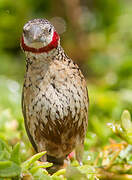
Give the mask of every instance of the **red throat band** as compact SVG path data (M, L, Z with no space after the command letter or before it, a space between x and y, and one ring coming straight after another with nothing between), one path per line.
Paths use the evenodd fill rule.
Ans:
M22 35L21 41L21 45L24 51L26 51L34 53L41 53L46 52L46 53L55 48L57 48L59 39L59 36L57 32L55 30L53 36L52 40L48 45L41 48L33 48L28 46L24 43L24 39Z

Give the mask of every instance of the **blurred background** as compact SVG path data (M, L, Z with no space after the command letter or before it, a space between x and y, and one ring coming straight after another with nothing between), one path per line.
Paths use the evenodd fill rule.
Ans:
M87 80L90 98L89 125L85 146L86 150L98 148L107 144L109 139L114 138L118 140L107 126L108 123L115 121L119 121L122 112L125 108L131 111L132 105L132 29L132 0L76 0L59 0L55 1L51 0L21 0L17 1L13 0L0 0L0 137L12 145L21 140L21 145L25 154L24 159L32 152L24 129L22 113L21 112L21 94L25 68L25 57L20 48L20 39L22 32L22 27L28 20L36 18L46 18L53 23L60 34L61 38L61 43L66 52L80 67Z

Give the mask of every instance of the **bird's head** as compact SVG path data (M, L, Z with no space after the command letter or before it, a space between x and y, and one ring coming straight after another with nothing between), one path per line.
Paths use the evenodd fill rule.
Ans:
M21 41L21 45L24 51L35 53L41 53L46 52L46 53L52 50L53 49L58 47L59 41L60 40L59 36L54 27L48 20L44 19L35 19L30 21L29 21L24 25L23 29L23 33Z

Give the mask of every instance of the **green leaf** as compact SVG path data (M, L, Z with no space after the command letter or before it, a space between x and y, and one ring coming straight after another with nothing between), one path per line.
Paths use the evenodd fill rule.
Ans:
M10 167L11 165L11 161L0 161L0 169L6 168L7 166Z
M121 126L123 129L124 130L128 133L131 133L132 135L132 125L131 116L129 112L130 111L124 110L126 111L123 111L121 118Z
M52 180L66 180L66 178L64 178L61 176L52 176Z
M21 169L18 165L11 161L1 161L0 164L0 177L12 177L19 176L21 172Z
M59 170L52 175L52 177L57 176L64 175L66 173L66 169L61 169Z
M9 160L10 157L10 153L6 150L4 151L0 151L0 161L7 160Z
M11 148L3 141L0 139L0 151L7 150L9 152L11 152Z
M46 162L41 165L38 165L32 168L31 167L30 173L32 173L32 174L36 172L38 169L43 168L47 168L52 166L54 164Z
M22 162L22 166L21 166L23 170L28 170L31 164L32 164L37 160L41 158L39 157L42 157L45 153L46 155L46 151L42 152L36 154L29 159L23 163Z
M125 149L121 150L120 154L119 155L120 158L123 159L128 159L129 157L129 153L131 156L132 149L132 145L128 145Z
M67 166L66 173L66 178L69 180L88 180L87 176L85 175L87 174L84 174L81 172L80 171L77 167L73 167L69 166L68 168Z
M132 165L132 154L130 154L125 158L127 159L127 163L131 165Z
M33 179L35 180L39 180L37 179L42 180L51 180L51 177L47 174L46 174L44 169L41 168L37 170L35 174L33 174Z
M84 166L80 166L76 167L83 173L88 174L95 174L95 170L93 166L87 165L82 165Z
M20 145L18 142L14 147L11 153L11 157L10 160L19 165L20 165L21 162L20 157Z

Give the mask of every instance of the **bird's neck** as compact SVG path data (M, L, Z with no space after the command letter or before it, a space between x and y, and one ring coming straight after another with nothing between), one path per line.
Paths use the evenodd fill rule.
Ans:
M61 60L65 59L66 56L63 49L60 45L60 42L57 47L46 53L45 52L43 53L39 53L25 52L26 56L27 69L28 68L35 68L42 67L46 66L51 63L55 60L63 61Z
M26 77L30 77L31 80L36 82L36 80L40 78L40 76L46 77L45 76L45 75L52 63L57 60L60 61L64 60L66 56L62 47L59 45L56 49L52 49L54 50L47 52L49 53L42 53L38 54L37 52L37 54L30 52L25 52L26 54L26 75L27 73Z

